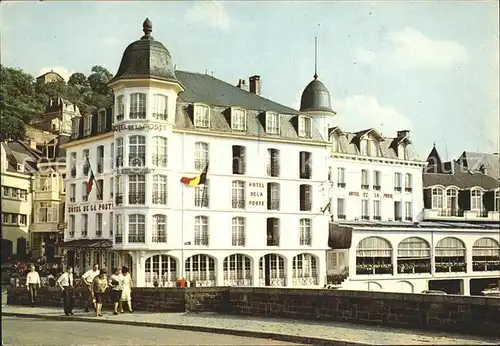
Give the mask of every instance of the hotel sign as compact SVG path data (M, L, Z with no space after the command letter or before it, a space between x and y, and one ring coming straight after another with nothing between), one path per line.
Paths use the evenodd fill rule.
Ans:
M156 131L167 131L170 127L169 125L161 124L120 124L118 125L114 125L113 127L113 131L117 132L126 131L137 131L141 132Z
M247 182L247 206L258 209L266 209L267 193L266 185L260 182Z
M135 167L131 168L118 168L117 170L117 174L122 175L135 175L140 174L138 175L146 174L154 172L154 169L139 167Z
M115 207L113 202L109 202L107 203L101 203L89 204L72 206L68 206L68 213L78 213L83 212L83 213L91 211L102 211L111 210Z

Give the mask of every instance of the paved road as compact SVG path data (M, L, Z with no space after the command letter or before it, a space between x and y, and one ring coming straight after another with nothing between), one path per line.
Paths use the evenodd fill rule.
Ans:
M143 327L102 324L93 323L90 325L85 323L68 321L51 321L45 320L9 317L2 317L2 334L3 344L7 346L22 345L52 345L56 346L81 345L299 345L271 340L215 334Z

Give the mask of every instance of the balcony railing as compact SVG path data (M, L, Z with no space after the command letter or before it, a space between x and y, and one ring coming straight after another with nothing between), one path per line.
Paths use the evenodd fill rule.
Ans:
M233 174L241 174L241 175L245 174L245 169L246 165L243 157L233 157Z
M76 167L72 167L71 170L71 177L75 178L76 176L76 171L77 173Z
M344 214L338 214L337 217L339 219L346 219L346 215Z
M232 237L232 246L245 246L245 238L243 237Z
M377 215L372 218L375 220L381 221L379 220L381 220L381 216L379 215Z
M96 232L96 237L102 237L102 228L101 230L97 229Z
M158 235L153 235L152 240L153 243L166 243L167 241L167 237L165 232L158 232Z
M402 191L402 188L399 186L395 186L394 189L395 191L400 192Z
M209 236L207 235L195 235L194 240L194 245L199 246L208 246L209 244Z
M69 231L69 237L72 238L75 236L75 232L73 231Z
M88 236L88 230L82 230L81 233L81 237L83 238L87 238Z
M97 167L97 172L99 173L103 173L103 158L101 158L98 160Z
M129 154L129 166L134 167L142 167L146 165L146 155L144 154Z
M361 187L361 189L366 190L370 189L369 188L369 185L367 184L362 184Z
M395 218L395 221L402 221L402 217L400 216L395 216L394 220Z
M242 198L234 200L233 198L232 203L232 208L237 209L244 209L245 207L245 199L240 199Z
M129 118L132 119L145 119L146 117L146 112L144 111L140 111L142 112L130 112L129 114Z
M279 177L279 171L280 173L279 165L277 164L272 164L267 166L267 172L268 176L275 177Z
M83 195L82 197L82 201L86 202L87 200L88 202L88 195Z
M312 168L307 165L300 167L300 173L299 175L300 179L311 179L312 177Z
M307 200L300 200L300 206L299 204L300 210L301 211L311 211L312 207L312 205L311 201Z
M370 220L370 216L368 215L362 215L361 219L362 217L362 220Z
M73 203L77 200L76 199L75 197L70 197L70 202Z
M413 219L413 217L409 216L405 217L405 220L408 221L412 221Z
M267 242L267 246L279 246L279 237L268 237Z
M280 200L276 200L272 199L274 200L269 200L267 204L267 209L270 210L279 210L280 208Z
M116 234L114 240L115 238L115 243L123 243L123 235L121 234Z
M381 186L377 184L378 185L374 185L372 186L373 190L378 191L382 190L381 189Z
M412 187L405 187L405 192L412 192Z
M123 156L119 155L120 156L116 156L116 167L123 167Z
M145 193L140 193L138 194L129 194L129 204L145 204Z
M152 160L152 164L158 167L166 167L167 165L167 160L168 156L166 155L153 155Z
M166 205L167 203L167 193L154 192L152 196L152 203L155 204L161 204Z
M204 159L195 159L195 163L194 161L195 166L195 170L200 171L205 169L208 163L208 161Z
M346 183L344 182L341 182L337 183L337 186L340 188L345 188L346 187Z
M84 176L85 175L87 175L89 171L90 166L88 164L84 164L83 169Z
M124 119L124 114L117 114L116 117L116 121L120 121Z
M123 203L123 194L116 194L115 199L115 204L118 205L122 205Z
M158 120L160 120L167 121L168 119L168 115L165 110L165 112L163 113L152 113L153 117L154 118Z
M145 243L145 234L139 234L133 235L135 234L129 234L128 238L128 242L131 243Z
M209 196L207 195L203 197L195 197L195 205L196 207L207 208L209 207Z

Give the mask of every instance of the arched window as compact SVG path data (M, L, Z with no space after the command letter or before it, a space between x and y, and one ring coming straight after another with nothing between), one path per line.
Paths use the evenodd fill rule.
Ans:
M500 245L498 241L492 238L488 238L484 237L486 238L481 238L474 242L472 250L473 271L500 271Z
M443 208L443 193L444 189L439 187L434 187L436 188L432 188L432 209L442 210Z
M121 137L116 139L116 168L123 167L123 158L124 154L123 145L123 137L122 139Z
M124 119L124 97L123 95L119 95L116 99L116 121L120 121Z
M429 243L423 239L418 237L409 237L400 242L398 246L398 258L397 256L398 273L406 274L423 273L431 273L431 251Z
M393 274L392 263L392 247L389 241L380 237L369 237L360 241L357 247L356 254L356 273L359 275L382 274Z
M145 243L146 225L146 220L144 215L140 214L133 214L129 216L129 225L128 223L129 228L128 242L131 243Z
M167 219L166 215L162 215L158 214L157 215L153 215L152 240L153 243L166 243L167 241Z
M268 254L261 257L259 261L259 280L260 286L285 286L285 278L284 259L281 255L277 254Z
M204 170L208 164L209 160L209 147L208 143L202 142L196 142L195 145L195 170L200 171Z
M292 264L292 286L317 285L318 283L317 262L315 257L311 254L303 253L293 257Z
M168 101L167 97L163 95L155 94L153 97L153 118L157 119L158 120L165 120L165 122L168 118Z
M460 240L456 238L450 237L442 239L436 244L435 251L435 262L436 272L465 272L466 268L465 257L466 253L466 249L464 243Z
M177 265L176 261L173 257L166 255L155 255L146 259L145 266L145 287L175 287L176 283L177 275L176 276L177 269Z
M153 140L153 141L152 164L157 167L167 167L168 152L167 141L167 137L156 136L152 138L154 139Z
M146 136L134 135L129 137L129 166L140 166L142 167L146 165Z
M252 274L251 261L249 257L245 255L241 254L233 254L225 258L223 264L224 286L252 286Z
M483 194L481 190L476 188L475 188L471 190L471 211L479 211L483 210L482 196Z
M130 109L129 118L132 119L146 119L146 94L144 93L134 93L130 95Z
M455 188L449 188L447 189L446 190L446 216L459 216L458 213L458 190Z
M245 246L245 218L241 217L234 217L232 220L232 246Z
M299 234L300 240L300 245L305 246L311 246L312 242L311 221L311 219L301 219L300 222L300 236Z
M202 286L215 286L215 262L213 258L207 255L201 254L197 255L194 255L188 258L185 263L186 280L191 281L195 281L195 284L197 287Z
M208 221L208 218L205 216L196 216L195 218L194 233L194 245L198 245L207 246L209 245Z

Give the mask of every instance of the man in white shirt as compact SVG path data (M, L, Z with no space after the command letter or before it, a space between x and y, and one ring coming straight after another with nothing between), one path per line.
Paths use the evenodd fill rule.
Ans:
M82 279L87 288L87 294L88 296L86 302L85 308L85 312L89 312L89 308L90 304L94 304L93 301L91 293L91 286L94 279L94 278L100 274L99 268L99 264L94 264L93 268L89 270L82 275Z
M62 292L64 308L64 312L66 316L73 315L74 295L73 282L74 284L73 275L73 267L68 267L66 272L61 275L57 281L57 285L61 288Z
M31 303L32 307L34 307L37 294L37 289L39 289L41 285L41 281L38 272L36 272L35 267L34 265L30 265L30 271L27 275L26 279L26 283L27 289L30 295Z

